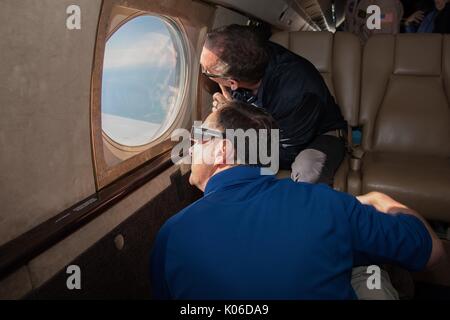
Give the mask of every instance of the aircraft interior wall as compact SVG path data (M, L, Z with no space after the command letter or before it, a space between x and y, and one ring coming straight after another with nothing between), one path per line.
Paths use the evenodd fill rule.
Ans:
M0 59L0 100L2 116L0 122L0 147L5 156L1 157L0 188L12 191L1 194L2 210L0 214L0 246L44 222L59 212L95 193L97 189L91 137L91 88L97 37L102 7L102 0L86 0L78 2L83 8L82 32L72 32L58 26L65 25L65 9L72 2L45 0L32 4L23 1L18 7L16 1L7 1L0 13L0 37L12 45L12 50L0 50ZM136 273L121 278L120 290L111 291L120 276L115 273L120 268L135 263L137 256L147 253L160 226L169 217L199 197L199 192L188 185L186 175L189 169L185 166L172 166L108 210L64 239L0 279L0 298L7 299L57 297L65 282L58 281L65 276L65 267L74 261L83 265L92 280L92 287L87 290L85 298L109 296L113 298L132 296L143 298L149 293L148 272L143 269L147 261L140 260ZM228 9L195 2L195 13L190 16L196 21L194 16L203 16L210 25L205 27L247 22L248 18ZM199 87L198 104L200 118L206 114L212 99L210 93ZM198 23L192 27L201 37L203 31ZM124 1L104 0L103 7ZM123 241L123 249L117 249L116 241ZM192 5L191 1L181 0L183 6ZM185 121L191 122L191 116L187 113ZM105 276L98 278L100 268ZM92 261L98 261L101 265L92 265Z

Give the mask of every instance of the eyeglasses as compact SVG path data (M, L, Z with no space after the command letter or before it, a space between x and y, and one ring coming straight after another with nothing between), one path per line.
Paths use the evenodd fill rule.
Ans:
M191 142L193 142L193 144L198 143L204 144L205 143L211 141L212 138L219 138L224 139L225 137L225 133L207 128L196 126L192 126L191 131Z
M201 66L201 70L202 74L206 76L206 77L213 78L222 78L226 79L230 77L227 76L222 74L223 75L214 74L210 73L203 68L205 67Z

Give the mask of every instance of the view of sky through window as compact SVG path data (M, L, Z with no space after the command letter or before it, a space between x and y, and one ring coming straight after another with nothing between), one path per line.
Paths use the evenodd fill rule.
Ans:
M102 86L102 129L112 139L118 143L129 146L138 146L148 143L157 138L172 117L179 93L181 76L180 51L174 38L178 36L164 19L154 16L140 16L129 21L119 28L109 39L106 44L104 60Z

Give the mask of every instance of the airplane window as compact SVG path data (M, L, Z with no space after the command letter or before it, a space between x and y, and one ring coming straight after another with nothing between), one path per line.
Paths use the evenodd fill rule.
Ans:
M102 112L102 128L105 134L116 143L130 147L145 145L153 141L163 134L173 123L180 108L183 95L186 69L185 52L180 31L175 24L166 18L149 15L144 15L131 19L119 28L106 42L103 71L101 104Z

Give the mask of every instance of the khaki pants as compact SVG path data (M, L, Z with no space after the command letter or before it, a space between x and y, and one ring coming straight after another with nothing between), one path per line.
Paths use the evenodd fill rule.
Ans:
M333 178L336 172L344 158L346 153L345 140L328 134L324 134L317 137L308 145L306 149L302 151L296 156L294 161L291 165L291 178L296 182L319 183L324 183L331 186L333 183Z
M351 283L354 290L359 300L399 300L399 296L397 291L392 285L390 278L388 274L385 270L381 269L380 277L381 277L380 285L380 289L368 289L367 281L371 275L370 273L367 273L367 266L357 267L352 269L352 276Z

